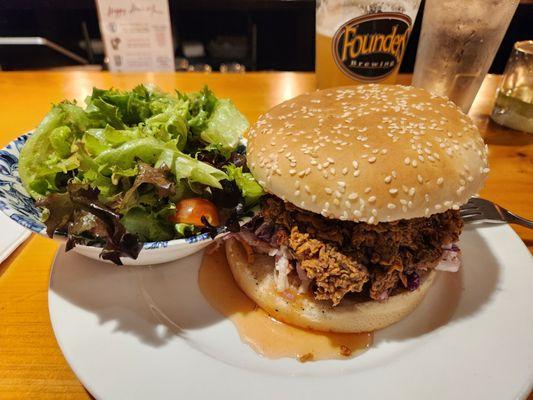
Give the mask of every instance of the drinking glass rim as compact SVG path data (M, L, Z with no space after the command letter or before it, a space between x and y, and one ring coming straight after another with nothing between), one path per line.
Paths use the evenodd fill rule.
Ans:
M531 55L533 55L533 40L522 40L524 41L519 41L514 44L514 50Z

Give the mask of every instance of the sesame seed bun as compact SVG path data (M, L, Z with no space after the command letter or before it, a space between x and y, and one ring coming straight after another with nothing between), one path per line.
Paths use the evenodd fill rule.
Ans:
M372 84L328 89L301 95L276 106L259 118L249 133L247 157L250 170L265 190L299 207L332 218L373 223L424 217L451 209L457 209L480 190L488 172L486 147L476 126L456 105L444 98L433 95L422 89L408 86Z
M404 291L381 302L371 300L365 301L358 301L346 297L337 307L332 307L329 302L316 300L309 294L297 294L297 286L292 286L281 294L276 290L274 279L274 258L266 255L256 254L253 266L248 263L246 254L238 241L234 239L228 239L225 244L226 256L236 282L243 291L266 312L278 320L300 327L323 331L346 333L368 332L383 328L395 323L404 318L414 310L423 299L434 280L437 274L433 270L423 277L419 288L412 292Z

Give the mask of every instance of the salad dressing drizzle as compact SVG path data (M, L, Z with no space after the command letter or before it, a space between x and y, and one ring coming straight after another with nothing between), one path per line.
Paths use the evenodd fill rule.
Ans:
M371 345L373 337L372 333L349 334L320 332L302 329L275 320L261 309L240 290L233 278L222 247L213 253L204 255L198 278L200 288L204 296L213 307L232 321L236 327L243 342L249 345L254 351L268 358L275 359L284 357L295 358L303 362L308 361L328 359L344 359L353 357L361 353Z

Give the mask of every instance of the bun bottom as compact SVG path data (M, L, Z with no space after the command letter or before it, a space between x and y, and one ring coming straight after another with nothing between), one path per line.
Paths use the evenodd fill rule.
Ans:
M433 270L423 277L419 288L412 292L406 291L390 297L385 301L381 302L346 298L336 307L332 307L329 302L316 300L309 294L298 294L296 283L292 283L291 287L283 293L278 292L275 287L274 276L274 261L272 257L266 255L256 254L254 264L249 266L246 254L240 243L232 238L225 241L226 256L235 280L244 293L271 316L280 321L299 327L321 331L344 333L368 332L383 328L398 322L412 312L421 302L434 281L437 272Z

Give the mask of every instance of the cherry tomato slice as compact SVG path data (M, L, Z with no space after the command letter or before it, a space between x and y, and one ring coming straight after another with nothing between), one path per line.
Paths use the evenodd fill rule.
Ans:
M182 223L191 224L199 227L204 226L201 220L201 216L205 216L207 220L212 226L219 226L219 218L216 206L208 200L201 198L190 198L188 199L184 199L176 204L176 212L170 219L176 223Z

